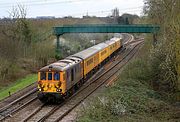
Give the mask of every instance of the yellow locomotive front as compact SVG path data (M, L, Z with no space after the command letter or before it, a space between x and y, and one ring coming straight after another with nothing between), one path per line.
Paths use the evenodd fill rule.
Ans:
M38 98L43 102L53 101L62 99L65 92L64 72L58 70L57 67L49 66L47 66L43 68L38 72Z
M81 66L82 64L82 60L78 58L74 57L67 57L67 59L60 60L56 62L44 67L39 70L38 75L38 98L43 102L60 102L67 96L68 96L71 91L74 87L78 86L79 81L81 81L83 77L82 75L83 75Z
M38 75L38 88L40 92L49 92L53 93L54 92L58 92L62 93L63 88L62 87L62 73L60 72L39 72Z

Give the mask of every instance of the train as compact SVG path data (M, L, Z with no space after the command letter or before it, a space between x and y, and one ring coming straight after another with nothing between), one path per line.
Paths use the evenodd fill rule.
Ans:
M43 102L58 102L65 99L75 93L84 83L110 59L123 48L122 39L123 38L119 38L115 37L86 49L75 54L69 56L64 59L58 61L48 65L42 68L38 71L38 83L37 88L38 86L38 91L37 95L39 100Z

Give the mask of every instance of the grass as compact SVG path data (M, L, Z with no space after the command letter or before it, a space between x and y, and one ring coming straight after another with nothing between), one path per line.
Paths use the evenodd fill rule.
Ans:
M114 85L108 88L99 96L94 98L86 108L81 110L77 121L80 122L102 122L100 121L107 122L121 122L119 121L126 122L137 122L141 121L154 122L179 121L180 119L177 113L179 113L180 109L175 108L169 103L165 101L162 97L162 95L155 91L149 83L152 79L153 75L151 67L148 64L147 55L142 54L142 52L148 52L141 49L140 55L128 64L124 69L120 75L118 80L116 81ZM145 49L147 47L142 47Z
M139 80L119 78L119 79L115 85L105 90L100 97L95 98L87 109L82 111L82 117L81 115L78 121L81 122L90 121L88 122L101 121L105 122L107 121L111 121L115 122L122 121L139 121L143 119L148 121L147 117L151 117L151 112L155 111L163 106L167 106L166 102L161 101L158 93L149 88L148 89L148 85ZM157 121L159 119L152 117L152 121L153 120ZM164 119L164 115L163 117L160 119Z
M1 100L6 97L9 96L9 90L11 93L12 94L20 90L33 83L36 81L37 81L37 74L32 74L30 75L29 75L22 79L20 79L16 81L12 84L7 87L2 88L0 91L0 100Z

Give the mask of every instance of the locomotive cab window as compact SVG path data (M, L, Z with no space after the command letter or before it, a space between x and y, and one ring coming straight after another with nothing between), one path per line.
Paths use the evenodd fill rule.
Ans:
M46 80L46 72L41 72L40 75L40 80Z
M48 80L52 80L52 73L48 73Z
M54 75L54 80L60 80L60 76L59 72L55 72Z

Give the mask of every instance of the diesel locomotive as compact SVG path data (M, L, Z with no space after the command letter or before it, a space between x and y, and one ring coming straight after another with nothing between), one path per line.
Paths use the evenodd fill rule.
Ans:
M96 72L104 64L123 47L121 38L115 38L115 37L107 41L100 43L82 51L75 54L67 57L54 63L48 65L42 68L38 71L38 97L42 102L46 102L50 101L57 102L62 100L71 95L82 86L84 82Z

